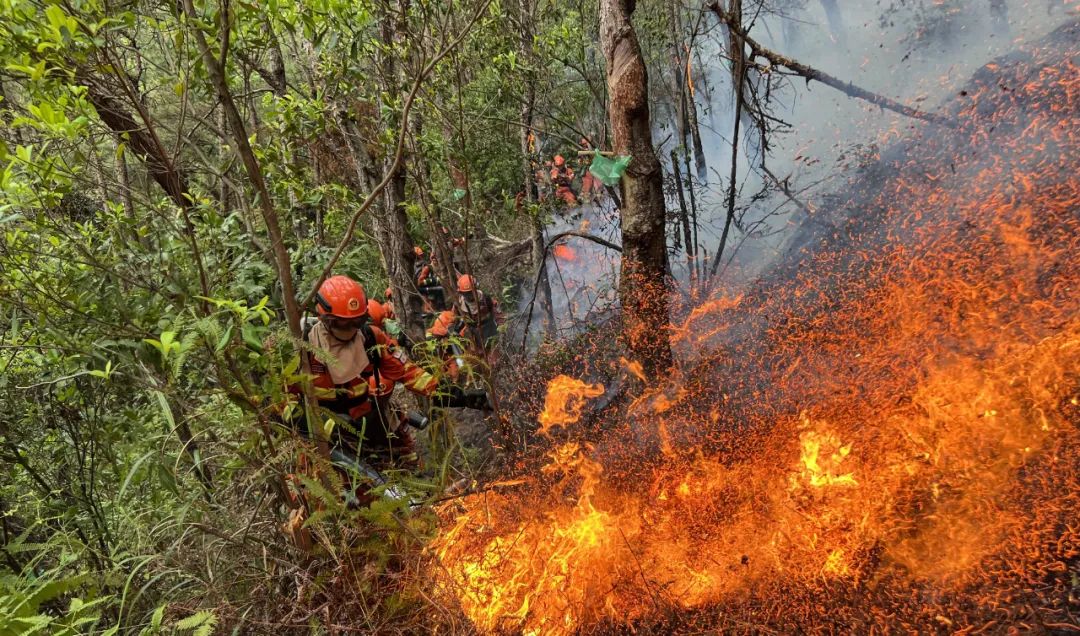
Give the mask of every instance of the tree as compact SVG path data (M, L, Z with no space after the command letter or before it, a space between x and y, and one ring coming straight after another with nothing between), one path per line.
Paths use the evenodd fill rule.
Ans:
M632 354L647 369L657 369L670 365L672 360L668 331L668 268L665 229L666 211L664 199L661 167L652 144L647 72L631 17L634 10L634 0L603 0L600 12L600 42L604 53L609 100L609 113L614 153L633 157L630 165L621 182L622 202L620 223L623 245L619 286L619 298L622 309L623 335Z

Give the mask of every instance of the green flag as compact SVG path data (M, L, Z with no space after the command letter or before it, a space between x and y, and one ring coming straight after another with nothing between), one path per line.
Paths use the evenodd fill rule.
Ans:
M613 159L601 155L599 151L595 151L592 163L589 167L589 172L607 186L616 186L624 174L632 158L629 156L618 156Z

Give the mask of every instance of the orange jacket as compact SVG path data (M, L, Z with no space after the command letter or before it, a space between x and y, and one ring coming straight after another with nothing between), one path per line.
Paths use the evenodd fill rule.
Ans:
M376 400L381 408L387 404L397 382L401 383L409 390L419 395L430 396L435 393L438 385L436 378L422 368L408 360L402 361L392 353L392 340L381 329L372 326L368 328L375 344L366 346L370 363L357 377L343 383L335 384L325 363L317 358L314 352L304 352L309 356L315 393L322 407L355 420L369 415L375 407ZM364 330L360 330L352 346L365 346ZM300 394L300 386L289 386L290 393ZM377 371L374 360L378 360Z

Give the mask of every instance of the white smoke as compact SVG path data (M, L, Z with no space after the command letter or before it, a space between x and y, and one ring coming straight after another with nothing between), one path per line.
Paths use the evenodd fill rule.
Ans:
M837 37L831 30L823 2L809 0L804 7L787 9L783 15L760 14L749 34L764 46L845 81L922 110L932 111L957 93L975 70L998 56L1045 36L1067 18L1067 0L1004 1L1005 13L998 11L995 0L912 0L839 2L843 26ZM772 93L776 116L792 125L786 133L773 135L767 165L805 203L818 211L829 205L821 196L839 187L863 157L869 158L923 123L853 98L822 84L791 77ZM695 95L708 170L707 191L699 202L702 241L711 256L715 252L726 216L726 190L731 167L731 140L734 110L731 74L723 57L724 33L718 28L699 46L698 57L707 67ZM748 282L775 257L782 253L793 228L807 220L807 214L780 194L753 203L742 219L742 228L732 227L722 264L738 248L730 268L724 269L720 285L732 290ZM748 168L762 158L745 133L739 141L737 205L742 208L765 183ZM681 259L675 257L672 268L679 274ZM657 128L669 131L674 127L662 121ZM661 157L667 157L671 148L662 148ZM747 9L756 3L743 2Z
M883 0L838 3L843 30L832 31L824 7L829 0L808 0L777 13L758 13L749 34L766 47L833 76L902 103L931 112L959 92L975 70L996 57L1041 38L1078 11L1066 0ZM925 124L849 96L822 84L793 76L776 83L771 94L775 115L791 127L771 137L767 166L804 203L820 214L828 211L827 193L840 190L859 164ZM734 108L731 74L724 55L726 44L723 29L713 28L695 45L695 99L708 174L697 200L700 242L711 265L725 222ZM757 201L750 200L764 185L761 175L750 169L761 162L760 150L744 128L739 140L736 205L742 210L740 226L731 228L716 288L733 292L752 281L772 260L784 252L793 230L809 219L807 213L778 193ZM562 241L578 256L573 262L549 256L547 263L557 336L578 334L590 321L601 320L617 307L618 253L578 237ZM546 232L547 239L567 230L583 230L619 244L617 212L607 205L587 206L558 215ZM657 152L669 173L671 150L677 143L671 105L655 102L652 113ZM529 282L520 302L519 311L536 343L546 316ZM690 276L683 253L670 257L672 275L685 287ZM669 212L679 210L678 198L668 198ZM747 13L757 4L744 1ZM997 10L1004 1L1005 14Z

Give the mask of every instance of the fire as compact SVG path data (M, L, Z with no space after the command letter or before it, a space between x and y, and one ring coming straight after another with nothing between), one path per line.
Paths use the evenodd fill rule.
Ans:
M604 387L600 385L591 385L580 380L566 376L560 375L550 381L543 411L538 418L541 434L548 434L552 426L564 426L577 421L585 404L585 399L597 397L604 393Z
M1001 90L999 75L956 106L970 119L955 139L938 136L891 163L852 196L851 220L837 232L803 237L807 255L738 297L719 293L672 330L678 348L695 354L694 363L643 389L605 430L576 426L587 399L604 394L604 387L561 375L550 382L538 430L561 426L565 435L543 441L544 464L526 489L476 494L443 507L444 529L432 545L440 592L482 632L541 634L618 631L678 631L665 622L675 615L703 623L697 631L926 631L993 632L1015 623L1060 630L1074 626L1080 574L1080 183L1077 170L1080 84L1065 69L1013 60L993 72L1016 74L1013 93Z
M840 473L841 466L851 451L851 445L842 445L836 435L830 432L820 432L813 430L807 430L800 435L801 447L801 461L804 467L803 474L791 481L796 488L803 481L816 488L827 486L848 485L858 485L852 473ZM808 420L804 419L804 424L809 425Z
M563 244L558 244L552 248L552 252L555 257L566 262L575 262L578 258L577 253L570 246Z

